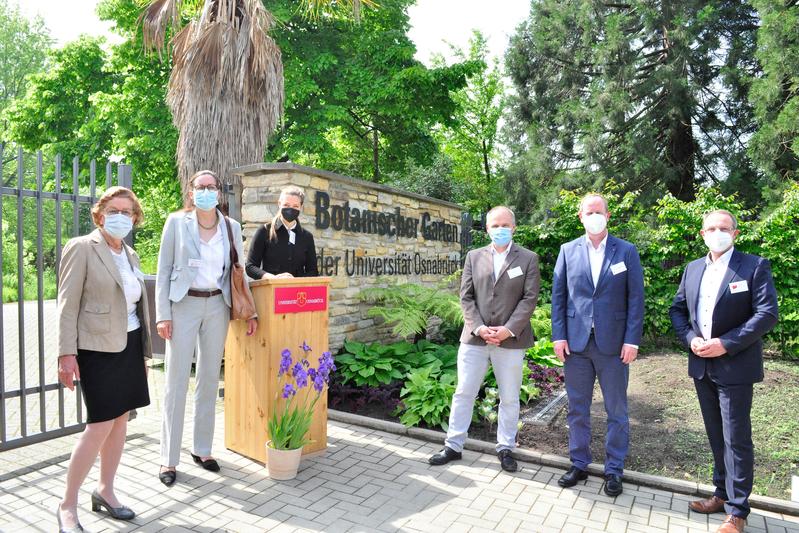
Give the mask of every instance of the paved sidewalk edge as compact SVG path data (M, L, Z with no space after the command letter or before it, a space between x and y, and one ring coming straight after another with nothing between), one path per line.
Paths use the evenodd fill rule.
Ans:
M361 426L394 434L405 435L430 442L443 443L444 435L441 431L406 426L395 422L329 409L328 418L334 421ZM713 494L714 487L706 484L625 470L623 480L643 486L689 495L708 497ZM748 499L752 508L795 516L799 516L799 503L754 494ZM533 449L516 448L513 454L519 460L567 470L571 465L568 458L540 452ZM474 451L490 454L495 454L495 444L473 439L466 439L465 448ZM591 463L588 469L590 473L601 477L603 473L603 465Z

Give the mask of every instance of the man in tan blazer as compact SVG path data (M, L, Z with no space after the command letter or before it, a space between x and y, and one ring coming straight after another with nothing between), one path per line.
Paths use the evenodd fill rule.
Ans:
M431 465L442 465L461 458L476 398L490 362L497 380L500 399L496 448L502 469L510 472L517 471L517 464L510 454L515 447L520 405L519 399L525 352L534 342L530 319L537 303L540 285L540 277L537 254L511 242L516 225L514 213L506 207L498 206L489 211L486 218L486 228L493 242L489 246L470 251L465 258L460 293L464 324L458 356L458 385L453 397L447 435L444 448L428 460Z

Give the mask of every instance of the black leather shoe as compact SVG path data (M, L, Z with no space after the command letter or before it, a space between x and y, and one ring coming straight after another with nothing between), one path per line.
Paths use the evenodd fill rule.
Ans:
M201 457L193 454L190 454L194 462L206 470L214 472L220 472L220 467L216 460L212 458L206 460L202 460Z
M169 470L160 472L158 476L160 481L166 486L169 487L175 483L176 479L176 474L177 476L176 470Z
M622 494L623 490L622 477L618 475L612 474L606 474L605 479L604 492L609 496L614 497Z
M91 493L91 506L93 512L98 512L105 508L109 515L113 518L119 520L131 520L135 517L135 513L129 507L122 505L119 507L112 507L96 490Z
M498 452L497 455L500 461L501 468L505 471L510 472L516 472L518 469L518 465L515 459L511 455L511 450L507 449L503 449Z
M558 481L558 485L565 488L571 487L576 485L579 481L586 480L588 476L587 472L576 467L577 466L572 466Z
M462 453L445 446L440 452L430 457L428 461L430 465L443 465L449 462L454 460L458 460L462 459Z

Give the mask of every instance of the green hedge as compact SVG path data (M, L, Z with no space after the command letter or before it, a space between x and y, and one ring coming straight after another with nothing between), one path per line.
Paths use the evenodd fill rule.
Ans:
M694 202L684 202L669 195L663 198L653 207L645 207L639 202L637 193L617 194L613 183L603 192L608 199L611 216L608 229L613 234L637 245L644 269L646 296L645 336L650 341L673 336L668 311L686 263L705 254L707 250L699 234L703 213L718 208L728 209L738 216L741 233L736 242L736 249L766 257L771 261L780 305L780 322L768 337L786 357L799 358L799 236L799 185L793 185L784 193L783 202L769 214L747 211L734 196L724 196L715 188L700 189ZM550 207L548 219L536 225L519 225L514 241L538 253L540 257L542 281L541 302L550 302L553 270L560 246L585 232L577 216L582 193L573 191L562 191L557 203ZM485 234L481 232L477 241L485 242Z

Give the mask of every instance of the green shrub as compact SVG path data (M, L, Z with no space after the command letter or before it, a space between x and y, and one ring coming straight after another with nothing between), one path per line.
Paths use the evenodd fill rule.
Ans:
M395 365L397 360L394 351L393 345L384 345L377 343L367 344L356 342L344 342L344 352L339 354L335 358L338 373L342 376L344 384L352 382L359 386L367 386L376 387L382 384L387 384L403 378L404 374Z
M454 394L456 377L453 372L438 372L432 367L428 366L411 372L400 394L402 402L396 414L401 413L400 420L405 426L413 427L423 422L430 426L438 426L446 431L452 396Z

